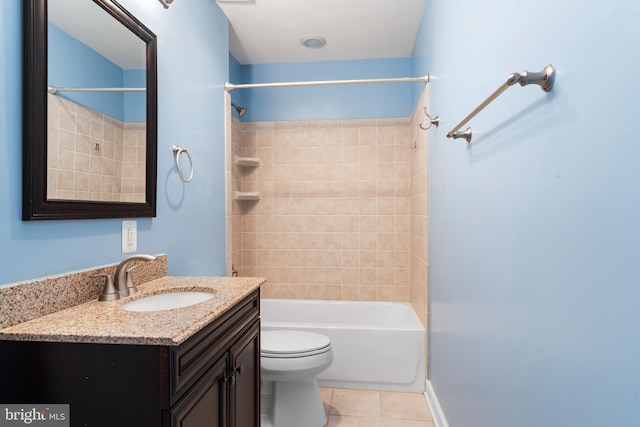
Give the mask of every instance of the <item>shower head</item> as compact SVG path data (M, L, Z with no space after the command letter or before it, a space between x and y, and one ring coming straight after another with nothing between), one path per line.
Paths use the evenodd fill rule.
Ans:
M247 110L248 109L244 108L238 106L232 102L231 101L231 106L236 110L239 116L239 117L243 117L246 114Z

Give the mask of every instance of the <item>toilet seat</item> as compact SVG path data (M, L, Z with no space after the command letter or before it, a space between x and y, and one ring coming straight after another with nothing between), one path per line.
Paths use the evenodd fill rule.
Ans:
M333 361L333 353L329 337L317 333L299 330L268 330L260 332L261 412L261 421L263 426L294 427L318 427L326 424L327 420L315 376L328 369Z
M270 358L298 358L311 356L324 353L331 350L331 343L329 338L323 335L307 331L285 330L277 330L273 331L261 331L261 357Z

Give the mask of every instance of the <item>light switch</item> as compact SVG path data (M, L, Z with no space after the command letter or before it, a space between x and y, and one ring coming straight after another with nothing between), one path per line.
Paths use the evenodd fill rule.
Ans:
M133 252L137 250L137 222L134 220L130 220L126 221L122 221L122 253L128 253Z

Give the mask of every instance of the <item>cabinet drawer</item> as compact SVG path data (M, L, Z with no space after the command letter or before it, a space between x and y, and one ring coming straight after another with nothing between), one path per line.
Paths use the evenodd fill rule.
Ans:
M179 346L172 348L170 356L170 401L172 405L213 365L236 339L243 329L259 318L259 291L256 290L209 325Z

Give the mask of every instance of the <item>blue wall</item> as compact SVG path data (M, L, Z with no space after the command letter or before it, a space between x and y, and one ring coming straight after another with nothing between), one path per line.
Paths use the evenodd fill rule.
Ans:
M232 53L229 53L229 78L231 83L239 83L241 79L241 69L242 65L238 61Z
M233 55L229 53L229 83L239 84L242 80L242 66ZM245 90L236 90L231 92L232 102L241 107L245 107L244 98L245 100L245 94L249 91ZM238 113L233 108L231 111L234 116L239 119Z
M49 23L48 28L48 83L55 87L69 87L73 88L92 87L146 87L146 81L145 70L124 70L53 24ZM122 121L134 121L141 122L146 120L146 96L142 93L128 93L120 92L108 93L86 92L62 92L57 95L71 100L79 104Z
M121 4L148 26L158 37L158 200L157 219L138 219L138 253L169 253L169 273L173 275L223 275L225 271L225 221L223 84L228 78L228 23L218 6L212 0L194 0L175 2L167 11L156 1L120 0ZM21 222L21 166L22 138L21 4L20 0L0 1L0 62L0 150L0 285L119 261L125 257L121 252L121 220L51 221ZM172 153L172 144L179 144L189 149L194 161L195 172L193 182L185 185L178 179Z
M146 122L146 92L124 92L124 122ZM146 87L146 70L123 70L123 87L129 87L133 88L142 87Z
M248 110L243 120L249 121L340 119L403 117L410 116L412 109L412 84L391 84L323 86L319 87L285 88L240 89L231 92L234 99L239 99ZM412 77L411 58L363 60L326 62L241 65L241 82L232 83L260 83L325 80L340 80Z
M640 4L634 0L615 0L607 2L568 0L538 8L507 0L431 0L427 4L414 55L415 73L431 72L430 107L443 121L429 132L430 202L430 378L451 427L509 427L640 426L640 273L640 150L635 125L639 112L640 87L630 71L639 67L640 26L636 25ZM558 68L556 87L548 95L536 87L512 87L469 123L475 131L472 143L445 139L445 134L502 83L510 72L538 71L551 62Z

